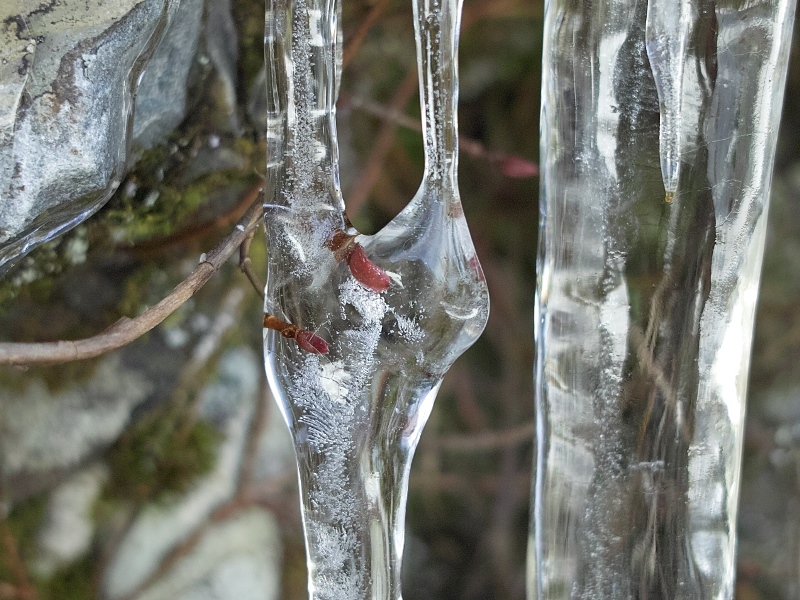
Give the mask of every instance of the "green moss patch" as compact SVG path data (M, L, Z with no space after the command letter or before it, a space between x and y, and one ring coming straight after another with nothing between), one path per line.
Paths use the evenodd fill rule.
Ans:
M110 451L108 458L111 475L107 488L108 499L133 500L137 502L151 501L165 501L188 490L203 475L209 472L215 464L217 446L221 436L213 425L201 420L187 427L175 408L157 411L146 416L130 428Z

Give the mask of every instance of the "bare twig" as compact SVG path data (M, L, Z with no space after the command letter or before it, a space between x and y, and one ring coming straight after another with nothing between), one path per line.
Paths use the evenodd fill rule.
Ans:
M346 196L348 214L353 215L357 214L380 176L382 167L394 142L395 133L398 124L387 118L380 129L377 139L372 148L369 159L360 177ZM389 105L388 110L392 114L400 112L408 103L418 87L418 78L416 70L410 70L397 89Z
M265 297L264 285L252 269L252 262L250 258L250 247L257 228L253 228L249 232L247 236L240 246L240 254L239 267L248 279L258 294L264 299Z
M374 101L356 96L352 96L348 101L352 107L399 126L418 131L422 130L421 124L418 118L414 118L401 111L402 107L396 108L394 102L387 106ZM412 74L416 77L416 73Z
M377 21L380 16L389 4L389 0L379 0L372 8L362 22L356 33L345 47L343 53L343 68L346 68L352 60L367 34Z
M517 178L525 178L537 176L539 172L538 165L526 159L519 156L500 151L487 149L481 142L465 136L459 136L459 149L467 155L490 163L499 169L508 177ZM388 106L383 105L363 98L354 97L349 99L352 107L399 126L421 132L422 127L418 119L413 118L402 112L402 108L408 100L401 106L397 106L394 101ZM388 141L388 148L384 151L381 146L382 138L380 137L373 150L369 165L378 160L375 156L382 151L384 153L379 155L382 162L391 145L395 129L391 129L392 135ZM364 171L368 171L369 166Z
M202 255L198 267L184 280L176 286L168 296L135 318L122 318L100 334L79 340L36 343L0 343L0 364L55 364L96 357L127 344L153 329L202 288L244 241L263 215L263 206L258 200L247 211L239 221L234 230L211 251Z
M453 434L426 441L426 446L441 450L464 452L470 452L501 449L506 449L527 442L532 441L535 430L535 423L531 422L518 426L496 431L488 431L475 434Z

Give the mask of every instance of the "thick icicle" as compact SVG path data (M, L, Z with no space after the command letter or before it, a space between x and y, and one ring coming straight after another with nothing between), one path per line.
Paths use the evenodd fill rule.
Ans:
M268 77L270 106L266 218L269 258L265 311L273 315L264 334L268 379L294 439L300 480L312 600L399 600L405 505L410 461L443 376L454 360L479 337L488 316L487 290L463 214L456 184L457 146L455 111L457 96L456 59L460 5L459 0L416 0L414 4L421 81L426 165L425 178L415 198L391 223L374 236L361 236L347 222L339 185L334 105L338 75L338 3L330 0L271 0L267 17Z
M743 437L745 392L768 203L795 1L692 0L692 35L686 39L686 2L623 0L603 2L548 1L546 9L542 104L542 211L536 306L537 463L529 564L529 600L639 600L661 598L732 600L734 593L736 518ZM658 197L663 189L675 190L679 162L684 166L677 199L669 208ZM661 121L659 126L651 68L660 87Z
M690 0L648 0L646 27L646 47L659 98L660 110L660 152L661 168L667 202L671 202L678 188L682 155L682 107L684 68L687 58L687 46L691 28L691 17Z

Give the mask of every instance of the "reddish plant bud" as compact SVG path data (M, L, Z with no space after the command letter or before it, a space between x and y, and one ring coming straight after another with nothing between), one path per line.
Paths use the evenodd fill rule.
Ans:
M365 287L378 293L385 292L390 286L391 280L387 273L371 261L367 256L362 246L355 242L347 256L347 263L354 278Z
M347 233L341 230L337 230L326 244L334 253L335 258L338 263L345 259L351 250L354 243L355 236Z
M503 174L511 178L530 178L539 175L539 169L537 165L532 162L517 156L507 156L499 161L500 168Z
M295 340L301 349L314 354L327 354L329 351L329 347L326 341L322 338L310 331L304 330L299 330L295 336Z

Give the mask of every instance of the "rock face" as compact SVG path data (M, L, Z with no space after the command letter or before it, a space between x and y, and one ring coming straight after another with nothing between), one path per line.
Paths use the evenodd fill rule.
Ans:
M137 89L132 134L135 145L148 148L157 144L182 121L185 115L187 103L187 83L191 66L198 48L202 22L204 0L180 0L175 16L169 23L159 44L144 70Z
M201 527L209 518L214 509L232 498L235 492L248 429L258 393L258 378L261 365L252 352L240 349L226 352L220 360L219 379L201 392L200 417L215 423L222 433L223 439L218 450L214 469L176 503L165 506L153 503L143 510L121 542L109 566L103 585L104 597L114 600L128 597L154 574L167 553Z
M154 144L183 118L186 104L186 82L199 39L204 0L48 0L37 2L14 0L0 4L0 140L0 267L39 242L49 239L90 215L102 205L119 184L127 156L130 130L147 146ZM136 119L132 126L133 93L139 81L140 96Z
M50 577L60 568L67 566L85 554L90 548L94 531L94 524L92 518L92 509L107 478L107 471L102 464L93 464L81 470L63 482L54 490L49 498L45 520L37 535L38 554L32 564L33 570L41 577Z
M63 390L51 394L40 379L31 380L25 390L14 392L0 387L0 433L0 474L12 483L24 475L29 478L59 471L67 471L79 465L93 453L107 446L117 438L129 422L131 411L148 398L153 386L142 373L124 366L117 355L108 355L97 368L90 380L85 383L68 386ZM19 483L13 486L21 490L24 486Z
M218 524L212 524L203 534L197 545L154 585L138 596L136 600L276 600L280 594L280 569L281 553L280 532L273 516L259 508L250 508Z

